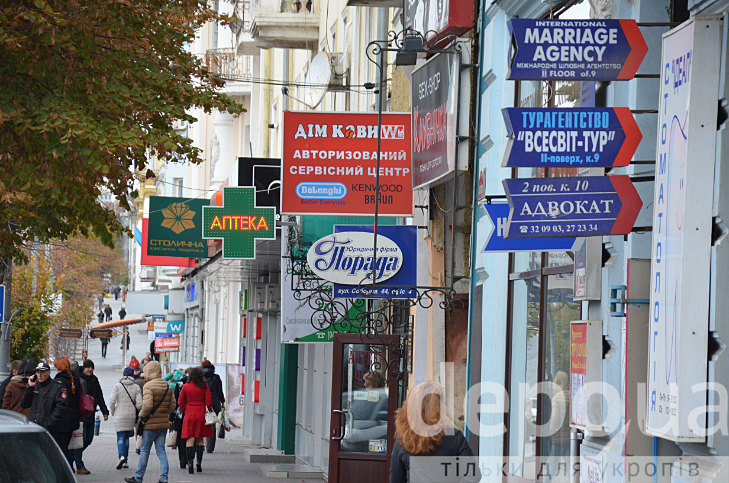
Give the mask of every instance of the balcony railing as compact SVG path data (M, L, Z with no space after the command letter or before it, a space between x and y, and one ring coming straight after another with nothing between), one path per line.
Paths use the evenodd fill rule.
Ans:
M252 75L252 60L251 56L237 56L233 48L220 48L218 49L210 49L206 51L205 58L205 63L206 67L211 73L233 81L250 82Z

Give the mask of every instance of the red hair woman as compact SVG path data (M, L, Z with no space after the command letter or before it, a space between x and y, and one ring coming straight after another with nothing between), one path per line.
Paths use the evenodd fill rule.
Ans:
M445 413L446 409L442 401L442 385L429 381L417 385L410 393L402 408L396 412L395 429L396 440L393 446L390 471L390 483L408 483L410 479L410 456L420 456L454 457L459 456L472 457L473 453L462 432L452 427ZM433 466L435 471L441 470L441 457ZM461 481L480 481L480 471L472 479L466 479Z
M182 431L181 438L186 440L187 462L189 473L193 475L193 460L197 455L197 473L202 472L201 462L204 450L204 437L210 438L214 437L212 425L205 425L205 413L212 410L212 396L208 384L205 382L203 368L198 366L191 369L189 376L189 382L184 385L180 393L178 404L183 415Z
M61 397L66 399L67 403L67 410L65 415L59 422L57 426L58 442L62 450L67 457L70 465L73 469L73 459L68 450L68 444L74 431L78 429L80 424L79 401L82 391L80 382L79 374L71 369L70 361L65 356L54 360L54 367L58 371L53 380L61 383L64 387L61 393Z

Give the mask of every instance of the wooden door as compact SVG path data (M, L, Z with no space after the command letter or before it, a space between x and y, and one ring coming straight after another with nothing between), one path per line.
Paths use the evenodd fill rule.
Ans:
M394 441L394 413L398 406L399 389L398 380L394 372L399 371L401 362L397 353L390 349L390 343L394 347L400 344L399 336L388 335L372 336L353 334L335 334L333 344L332 398L331 409L329 483L368 483L389 481L390 458Z

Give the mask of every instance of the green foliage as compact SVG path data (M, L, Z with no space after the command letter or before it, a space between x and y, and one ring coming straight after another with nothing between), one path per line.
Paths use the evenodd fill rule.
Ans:
M24 265L16 265L13 270L13 309L17 310L12 323L11 360L30 358L37 361L47 356L50 330L54 324L56 319L53 313L54 303L60 294L54 290L52 280L53 273L51 260L46 251L41 249L26 252L26 258L30 261Z
M199 149L172 129L175 120L197 121L185 111L195 107L208 111L218 109L240 114L244 109L218 90L224 83L206 70L201 60L185 48L194 40L195 31L211 20L228 21L208 8L204 0L17 0L0 3L0 173L0 258L24 259L22 244L67 239L74 235L94 235L109 247L125 230L110 210L96 201L103 187L110 189L125 209L134 185L134 171L144 172L149 153L163 160L185 159L196 164L201 161Z

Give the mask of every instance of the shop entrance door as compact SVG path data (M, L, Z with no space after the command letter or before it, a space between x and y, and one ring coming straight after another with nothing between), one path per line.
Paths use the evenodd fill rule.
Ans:
M333 344L332 398L331 409L329 483L365 483L389 481L390 457L394 440L394 413L398 406L399 386L395 373L400 371L400 355L390 348L400 346L400 337L391 335L373 336L355 334L335 334Z

